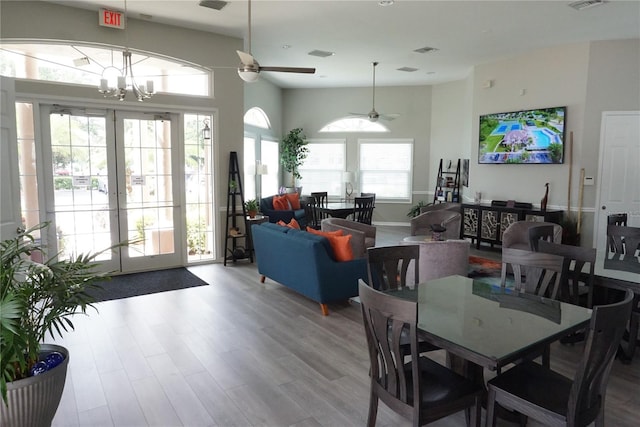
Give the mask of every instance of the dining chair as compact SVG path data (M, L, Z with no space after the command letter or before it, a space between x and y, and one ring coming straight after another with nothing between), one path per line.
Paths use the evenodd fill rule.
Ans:
M540 225L528 229L528 238L531 251L538 251L538 244L542 239L548 242L552 242L554 238L554 225Z
M562 256L564 261L560 289L560 299L575 305L580 305L591 308L593 304L593 294L595 274L596 249L563 244L545 241L539 241L538 252ZM586 295L586 301L583 299Z
M366 255L368 275L368 284L375 289L382 291L397 290L409 287L415 288L419 279L419 267L420 249L419 245L402 245L400 246L372 247L367 249ZM419 343L419 352L422 353L441 349L423 339ZM410 349L408 337L403 337L401 345L404 355L410 354ZM412 282L408 284L409 268L412 263L414 272Z
M553 299L557 299L563 268L564 259L560 256L546 253L536 252L512 248L502 248L502 257L501 287L505 288L506 284L507 267L510 266L513 270L515 286L516 291L529 293L548 297Z
M640 246L640 227L635 227L612 225L607 225L607 234L609 243L608 252L628 255L633 257Z
M569 378L541 365L531 362L521 363L488 381L487 415L486 426L495 426L496 405L517 411L524 416L534 418L545 425L562 426L585 426L595 421L595 426L604 426L604 413L606 389L612 365L630 313L633 295L633 291L627 290L623 301L608 305L598 305L593 308L582 358L573 377Z
M375 208L375 205L376 193L369 193L361 192L360 195L360 197L373 197L373 204Z
M628 218L627 213L617 213L613 214L609 214L607 217L607 225L627 226L627 220ZM616 243L612 238L608 238L610 252L615 252Z
M368 283L377 290L385 291L401 289L409 286L414 287L417 283L419 276L419 265L420 249L419 245L400 245L396 246L371 247L367 249L366 255L368 274ZM413 283L407 284L407 275L409 267L413 260L414 278Z
M320 229L320 224L316 223L314 210L315 204L315 199L309 195L300 197L301 206L305 212L305 217L307 225L308 226L315 229Z
M362 223L371 225L374 207L374 197L369 196L367 197L355 197L354 200L354 214L353 212L354 221Z
M313 221L315 229L320 229L321 224L322 220L329 217L327 214L319 210L318 207L328 207L328 192L324 192L313 192L310 194L314 201L313 206Z
M419 355L417 321L418 315L417 302L394 297L372 288L359 279L359 291L363 320L371 366L370 372L371 384L367 427L375 427L379 399L395 412L412 421L413 426L424 425L464 410L468 425L480 426L482 401L484 394L484 387L465 378L426 357ZM406 363L400 343L403 330L409 338L411 359Z

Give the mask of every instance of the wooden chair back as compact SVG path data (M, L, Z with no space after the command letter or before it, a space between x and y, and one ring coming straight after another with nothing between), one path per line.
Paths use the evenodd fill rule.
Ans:
M324 191L326 192L312 192L311 195L315 200L315 204L319 206L326 207L327 207L328 203L328 192Z
M574 380L570 393L567 411L567 425L587 425L594 419L594 415L600 412L604 403L604 396L611 368L630 315L634 293L627 289L624 299L619 302L607 305L594 306L582 358L575 373Z
M374 197L370 196L366 197L355 197L354 200L355 205L354 210L354 221L362 223L371 225L374 207Z
M640 245L640 227L633 227L613 225L608 225L607 229L607 233L609 244L607 251L613 253L634 256Z
M590 308L593 302L593 292L595 273L596 249L555 243L554 242L540 241L538 249L539 252L562 256L564 258L560 292L560 299L576 305L584 305L580 299L580 282L585 284L587 291L587 299L586 306ZM584 270L587 266L588 273Z
M311 197L313 200L313 209L312 207L314 228L316 229L320 229L321 221L329 216L317 208L320 207L328 207L328 192L312 192Z
M512 268L515 281L515 289L519 292L525 292L556 299L558 295L563 267L564 260L561 256L512 248L502 248L502 261L501 284L502 288L506 286L506 278L508 265Z
M314 212L315 200L312 196L302 196L300 198L301 206L305 212L305 217L307 225L308 226L315 229L319 229L319 225L316 221Z
M373 204L375 208L375 205L376 193L367 193L361 192L360 195L360 197L373 197Z
M531 251L538 251L538 243L542 240L553 242L554 236L554 225L541 225L529 228L528 233L529 242Z
M410 263L413 261L414 269L414 283L410 283L411 287L415 285L419 277L419 261L420 249L418 245L399 245L397 246L376 247L368 248L366 256L367 262L369 284L377 290L389 290L407 287L407 274Z

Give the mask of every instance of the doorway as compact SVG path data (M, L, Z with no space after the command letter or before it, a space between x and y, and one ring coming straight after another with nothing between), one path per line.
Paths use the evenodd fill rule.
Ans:
M182 265L181 226L182 222L179 189L183 187L180 171L177 128L177 114L153 114L115 110L94 110L67 108L52 105L40 107L43 133L43 183L46 189L44 202L47 220L51 221L49 232L49 248L63 258L82 253L95 253L123 241L130 243L116 251L104 251L98 259L103 269L124 273Z
M630 112L604 112L602 118L601 132L598 198L595 222L594 245L599 250L605 250L606 246L607 215L614 213L627 213L629 226L640 227L640 162L640 112L635 110Z

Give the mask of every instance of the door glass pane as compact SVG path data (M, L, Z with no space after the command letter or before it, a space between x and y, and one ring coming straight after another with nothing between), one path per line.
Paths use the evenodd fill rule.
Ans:
M187 246L188 262L196 262L215 258L215 249L213 191L213 137L214 133L209 124L213 122L212 117L208 115L186 114L184 119L185 125L184 138L185 164L186 218ZM207 132L203 132L205 127L209 128Z
M261 164L266 166L267 173L261 176L262 197L266 197L278 193L279 185L278 179L279 175L279 146L278 142L264 139L261 140Z
M135 243L129 246L128 255L132 257L175 253L173 218L173 195L171 157L171 122L167 120L154 120L124 119L124 144L125 186L123 207L126 211L127 225L127 239Z
M244 201L256 198L256 138L244 136L244 157L243 161L244 165L244 180L243 184L244 196Z
M54 192L53 196L57 239L60 258L65 259L78 254L100 251L111 246L109 203L106 187L101 189L100 182L107 182L105 131L106 121L104 117L91 117L76 115L55 113L50 115L52 164ZM97 259L108 260L112 257L111 251L106 251Z

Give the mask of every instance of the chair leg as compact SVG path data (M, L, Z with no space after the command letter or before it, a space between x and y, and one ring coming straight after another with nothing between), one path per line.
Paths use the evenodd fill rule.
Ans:
M485 427L495 427L495 417L496 393L494 389L493 390L490 385L487 395L486 412L486 418Z
M542 353L542 366L546 368L550 368L550 345L546 345Z
M638 332L640 324L640 313L636 313L632 313L629 328L629 338L627 355L631 360L633 359L638 339Z
M267 276L262 275L260 279L261 284L262 283L265 283L266 277Z
M378 403L378 399L377 395L374 394L373 389L370 394L369 412L368 413L367 426L370 427L375 427L377 415ZM373 383L372 386L373 388Z

